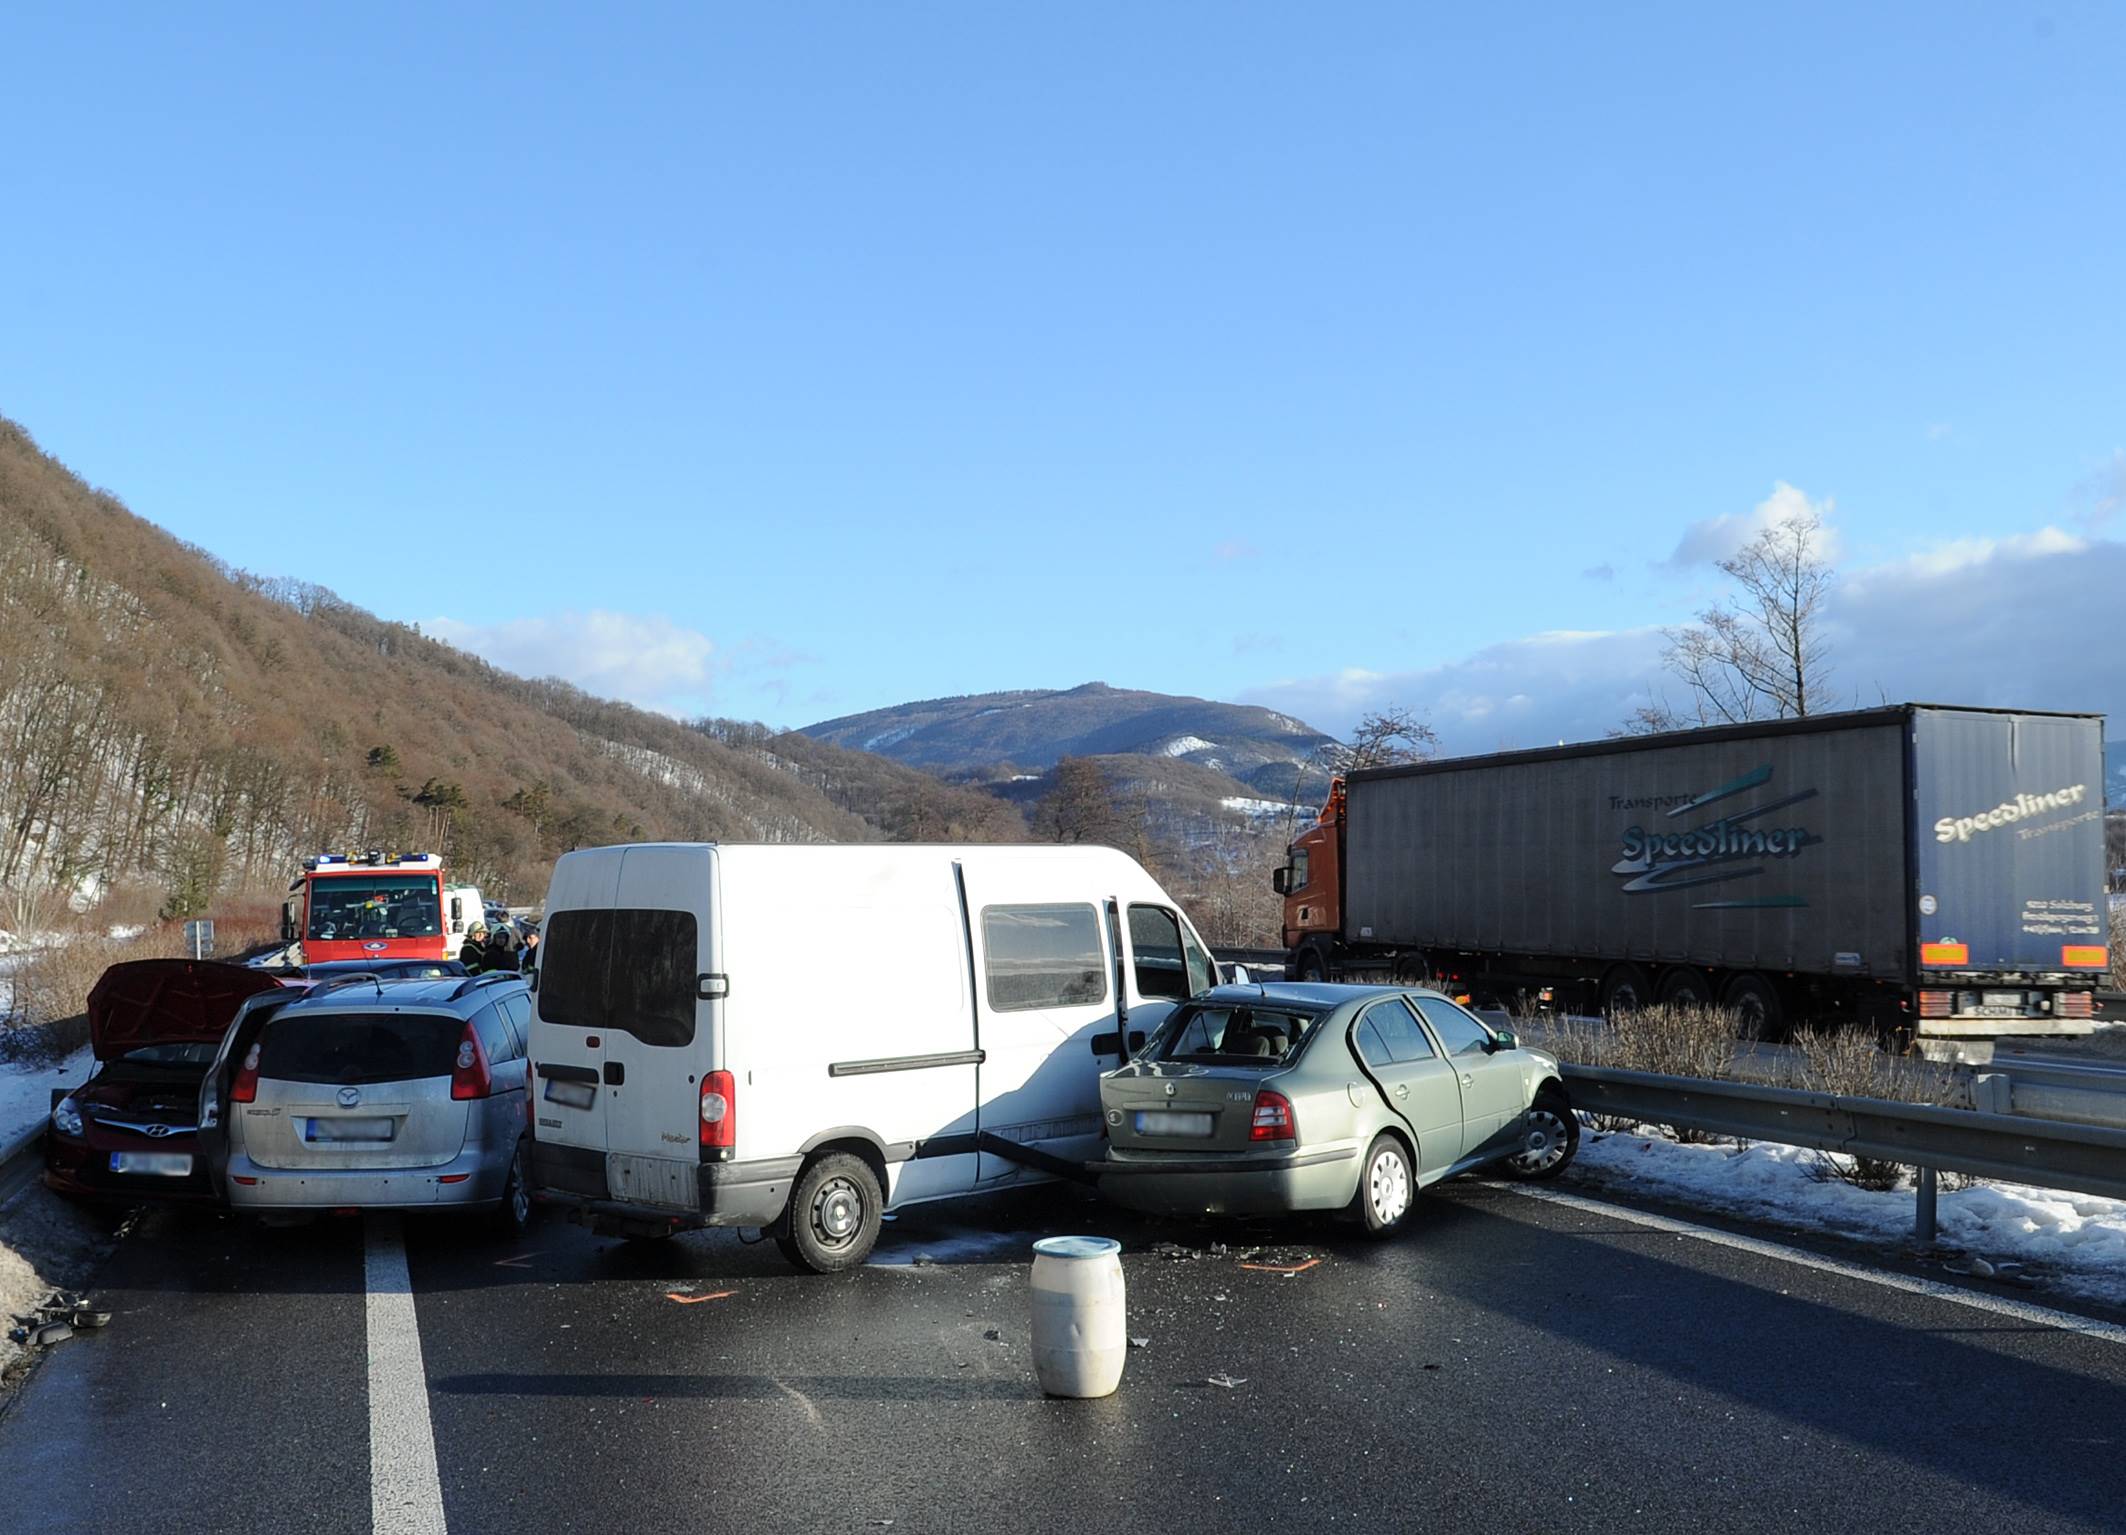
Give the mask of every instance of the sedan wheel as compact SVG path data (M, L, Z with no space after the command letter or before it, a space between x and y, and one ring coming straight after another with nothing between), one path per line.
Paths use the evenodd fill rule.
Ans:
M1555 1097L1540 1099L1529 1111L1522 1151L1506 1160L1505 1168L1513 1176L1527 1180L1544 1180L1560 1175L1576 1154L1579 1136L1578 1118L1565 1102Z
M1366 1229L1370 1234L1385 1235L1397 1228L1408 1214L1414 1197L1415 1184L1409 1160L1400 1142L1391 1136L1378 1136L1369 1149L1361 1176L1358 1201Z

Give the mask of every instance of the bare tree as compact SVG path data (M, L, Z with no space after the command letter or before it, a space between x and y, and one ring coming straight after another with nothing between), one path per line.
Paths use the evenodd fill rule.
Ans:
M1823 554L1824 524L1817 512L1800 510L1767 527L1719 567L1737 588L1719 604L1701 611L1695 624L1668 632L1663 665L1689 689L1690 704L1674 710L1661 695L1638 708L1624 726L1625 733L1806 715L1821 707L1828 666L1822 614L1836 572Z
M1437 754L1440 739L1430 725L1405 708L1394 705L1363 715L1337 760L1337 770L1347 773L1369 768L1399 765L1426 760Z

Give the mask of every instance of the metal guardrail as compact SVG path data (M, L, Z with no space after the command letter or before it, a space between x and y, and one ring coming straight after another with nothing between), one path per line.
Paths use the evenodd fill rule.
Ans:
M1921 1169L1917 1230L1920 1241L1933 1241L1935 1171L1949 1171L2113 1198L2126 1198L2126 1130L2004 1114L1912 1104L1734 1082L1705 1080L1569 1064L1562 1067L1576 1108L1589 1112L1900 1163Z

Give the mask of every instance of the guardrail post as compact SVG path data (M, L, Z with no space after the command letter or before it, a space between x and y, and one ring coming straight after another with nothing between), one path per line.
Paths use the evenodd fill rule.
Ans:
M1922 1167L1918 1170L1915 1239L1922 1247L1935 1244L1937 1231L1937 1173L1933 1167Z
M1974 1109L1980 1112L1998 1114L2012 1113L2012 1080L2008 1074L2000 1072L1981 1072L1971 1078L1971 1090Z

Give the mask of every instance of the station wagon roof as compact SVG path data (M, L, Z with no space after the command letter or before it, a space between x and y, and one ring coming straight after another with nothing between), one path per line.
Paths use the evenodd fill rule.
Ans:
M343 976L328 990L307 994L296 999L281 1014L324 1011L424 1011L471 1012L512 981L521 982L521 977L495 971L496 981L459 992L467 986L467 978L455 976L434 979L382 977L375 983Z

